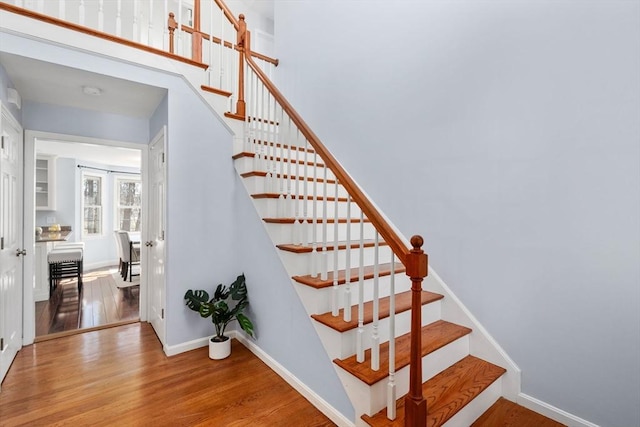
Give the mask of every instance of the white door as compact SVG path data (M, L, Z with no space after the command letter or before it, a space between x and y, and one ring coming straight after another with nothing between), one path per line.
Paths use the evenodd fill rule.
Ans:
M144 243L148 249L148 266L149 278L147 282L149 291L149 320L162 344L165 343L165 223L166 206L165 201L166 186L165 181L165 167L166 163L165 152L165 130L162 130L151 143L149 150L149 186L149 208L147 217L149 224L148 240Z
M0 155L0 382L4 378L15 356L22 345L23 299L23 260L26 253L23 244L23 144L22 131L19 125L6 109L2 106L0 121L1 144Z

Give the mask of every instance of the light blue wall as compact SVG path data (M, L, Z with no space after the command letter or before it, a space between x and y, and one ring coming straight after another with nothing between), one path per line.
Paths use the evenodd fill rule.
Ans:
M24 106L24 128L30 130L81 136L110 140L123 141L145 144L149 143L149 125L148 120L121 115L63 106L37 103L25 101Z
M276 53L281 62L277 74L281 87L323 141L405 235L423 234L432 266L522 369L522 392L602 426L640 426L640 184L640 3L632 1L437 1L324 1L276 1Z
M168 125L168 94L166 94L161 101L149 120L149 131L150 141L159 133L163 126Z

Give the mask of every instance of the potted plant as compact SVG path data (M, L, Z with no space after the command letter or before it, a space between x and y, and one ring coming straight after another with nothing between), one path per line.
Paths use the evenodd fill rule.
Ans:
M214 359L223 359L229 356L231 351L231 340L224 333L227 326L232 320L237 320L241 328L248 334L253 337L253 325L251 321L243 312L249 303L244 273L242 273L228 288L219 283L211 299L205 290L188 290L184 296L185 303L190 309L199 313L202 318L210 318L215 328L215 335L209 340L209 358Z

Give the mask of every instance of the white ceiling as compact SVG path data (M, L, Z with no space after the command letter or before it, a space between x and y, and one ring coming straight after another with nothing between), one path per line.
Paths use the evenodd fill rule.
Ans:
M0 62L19 93L23 101L30 101L38 103L58 105L149 119L166 93L165 89L116 78L6 53L0 52ZM103 93L99 96L94 96L83 93L83 86L98 87Z

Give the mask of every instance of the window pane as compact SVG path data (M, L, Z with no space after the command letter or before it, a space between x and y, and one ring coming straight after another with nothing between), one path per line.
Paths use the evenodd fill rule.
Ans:
M84 202L85 206L97 206L101 205L101 177L86 177L83 182Z
M138 206L134 208L119 208L119 229L126 231L140 231L141 210Z
M119 190L119 204L122 206L139 206L141 203L141 183L138 181L120 181Z
M102 231L101 226L101 207L84 207L84 213L83 230L85 234L101 234Z

